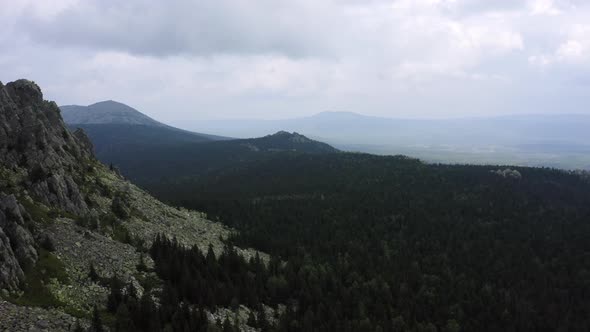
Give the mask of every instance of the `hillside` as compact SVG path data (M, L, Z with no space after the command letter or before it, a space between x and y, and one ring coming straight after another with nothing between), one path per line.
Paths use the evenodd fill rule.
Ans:
M162 181L179 182L187 178L203 176L214 170L234 167L241 164L275 157L276 155L309 153L314 154L335 153L339 151L328 144L312 140L300 134L281 131L274 134L258 138L204 142L196 143L186 142L174 144L147 145L139 143L135 144L116 144L104 151L99 145L96 149L98 157L105 163L114 165L120 169L122 174L142 186L149 186L150 183ZM89 135L93 141L96 139L101 140L104 135L112 135L108 138L117 142L125 140L109 132L103 127L95 132L90 128ZM159 131L151 127L145 134L154 135Z
M62 120L59 109L54 102L44 101L40 88L33 82L21 80L0 86L0 297L0 330L27 331L33 329L46 331L71 331L77 326L82 328L104 324L111 327L115 324L138 324L132 318L116 316L117 309L128 311L131 317L141 317L139 310L155 310L153 298L160 302L160 312L150 316L157 319L151 329L160 330L171 324L171 317L178 312L187 312L178 302L163 300L162 296L167 290L162 281L162 271L153 269L161 264L152 259L147 251L154 239L173 238L177 246L215 252L220 260L228 250L223 241L231 232L229 228L207 220L204 214L167 206L125 180L95 159L90 141L83 131L70 132ZM199 324L206 327L224 307L220 304L208 308L207 317L201 314ZM231 249L242 257L254 257L254 251ZM217 264L215 255L209 259ZM126 307L132 300L136 305Z
M296 327L284 331L314 330L331 331L547 331L561 330L581 331L590 326L589 242L590 232L590 174L538 168L502 166L431 165L403 156L389 157L350 153L284 155L213 172L206 176L172 184L163 183L150 189L161 199L204 211L241 232L231 238L234 244L252 246L281 257L287 263L278 273L286 282L284 292L293 297L298 306L286 319Z

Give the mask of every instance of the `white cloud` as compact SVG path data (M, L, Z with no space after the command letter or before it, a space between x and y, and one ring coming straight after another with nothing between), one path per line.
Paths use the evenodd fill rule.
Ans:
M562 11L555 6L553 0L531 0L530 5L531 15L546 15L553 16L562 14Z
M560 43L552 53L536 55L530 57L529 62L534 65L540 66L559 65L587 66L590 65L590 25L576 24L569 29L566 39Z
M158 2L138 0L61 0L57 2L27 0L17 1L0 0L0 63L1 81L29 76L42 84L47 96L61 103L89 103L103 99L114 99L129 103L157 118L171 122L188 118L245 116L282 117L310 114L329 109L338 109L393 116L468 115L501 112L531 112L543 102L545 89L564 96L573 108L580 104L571 95L571 84L562 86L560 82L587 82L579 68L587 68L590 40L586 21L590 21L590 4L583 0L543 1L515 0L304 0L284 1L266 0L170 1Z

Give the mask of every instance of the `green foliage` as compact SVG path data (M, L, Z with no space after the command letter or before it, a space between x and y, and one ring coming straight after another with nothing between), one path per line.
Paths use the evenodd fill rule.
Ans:
M98 309L97 306L94 306L93 313L90 330L92 332L104 332L104 329L102 320Z
M160 263L156 256L156 267L163 280L172 280L180 295L191 302L227 306L235 296L240 303L255 307L260 304L298 303L279 319L282 330L373 330L457 331L538 330L582 330L590 324L590 285L587 280L590 263L586 256L590 249L590 184L567 172L536 168L516 168L523 176L519 181L491 173L499 166L429 165L405 157L382 157L359 154L305 155L291 154L217 170L205 177L172 185L165 183L150 188L164 200L205 212L240 230L229 239L234 245L259 248L275 256L266 269L255 272L249 263L220 264L205 258L201 271L212 278L195 284L201 295L190 295L191 285L181 279L199 276L175 267L197 263ZM220 285L225 290L208 292L204 285ZM255 287L246 276L254 276ZM186 256L178 252L180 261Z
M41 204L37 203L30 199L22 197L19 197L19 202L25 209L29 214L34 221L44 224L49 223L55 218L49 215L51 214L53 215L50 209Z
M98 273L95 268L94 264L92 262L90 265L88 277L91 281L98 282L101 280L101 279Z
M132 284L126 284L116 277L111 278L109 287L110 291L107 303L107 314L113 315L113 321L108 324L112 326L118 331L165 331L169 330L178 331L208 331L208 322L205 312L201 309L195 309L186 304L179 304L177 295L168 291L171 290L165 287L162 295L160 299L160 305L156 306L149 292L149 289L145 289L142 297L138 298L137 292Z
M21 305L45 307L55 307L65 305L53 295L47 286L51 279L56 279L62 284L70 284L69 276L66 271L64 263L51 253L43 249L40 249L37 263L31 270L26 272L25 283L26 285L24 294L20 297L11 299L14 303Z
M119 192L115 196L112 202L111 209L115 216L123 220L127 219L131 217L131 210L129 202L130 199L127 193Z

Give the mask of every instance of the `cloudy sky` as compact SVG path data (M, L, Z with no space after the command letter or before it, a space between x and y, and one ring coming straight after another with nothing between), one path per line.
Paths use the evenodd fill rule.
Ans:
M176 0L156 1L134 0L0 0L0 80L5 82L24 77L34 80L42 86L46 98L65 104L88 104L108 98L124 102L162 121L184 127L196 120L216 118L285 118L309 115L330 109L393 117L449 117L523 113L590 113L590 0L311 0Z

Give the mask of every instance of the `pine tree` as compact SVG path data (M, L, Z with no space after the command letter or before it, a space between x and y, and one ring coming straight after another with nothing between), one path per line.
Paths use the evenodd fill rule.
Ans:
M90 270L88 276L92 281L97 282L100 280L100 277L97 272L95 268L93 263L91 263L90 266Z
M91 331L94 332L104 332L104 330L98 309L96 305L95 305L93 310L93 314L91 327Z

